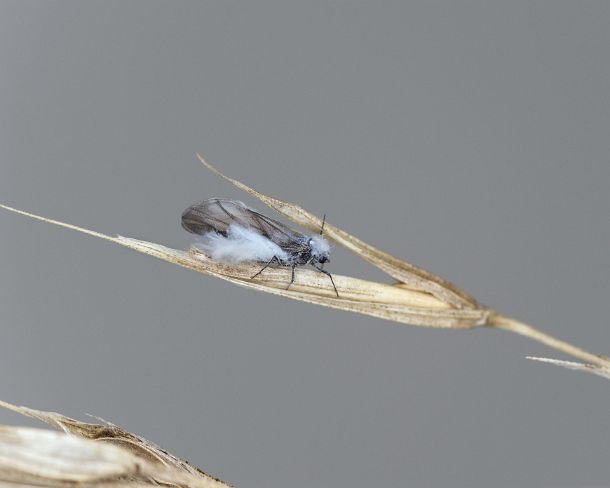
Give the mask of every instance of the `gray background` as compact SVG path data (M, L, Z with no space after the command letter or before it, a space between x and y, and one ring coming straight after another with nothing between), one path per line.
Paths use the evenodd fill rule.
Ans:
M235 189L202 168L193 155L199 150L224 171L265 192L299 203L369 242L451 279L491 306L595 352L610 353L609 162L609 3L604 1L289 2L19 1L0 2L0 201L112 234L119 233L186 249L190 238L179 226L179 214L191 201L210 196L244 197ZM82 235L1 212L0 398L81 418L89 411L141 434L239 487L371 486L550 487L610 485L608 408L610 384L601 379L526 361L525 355L557 355L544 347L509 334L485 330L457 332L413 328L248 291ZM378 279L383 275L337 248L329 270ZM13 413L0 411L0 423L28 423Z

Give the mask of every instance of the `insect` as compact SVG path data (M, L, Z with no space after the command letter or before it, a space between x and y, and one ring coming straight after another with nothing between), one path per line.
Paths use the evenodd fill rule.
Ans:
M291 280L287 288L291 286L295 279L295 267L309 264L329 277L338 298L339 296L332 275L322 267L324 263L329 262L330 245L322 235L325 219L323 220L319 235L306 235L292 229L281 223L250 208L240 201L222 198L211 198L194 204L183 212L181 220L183 228L191 233L203 236L203 243L198 245L215 260L234 263L247 262L266 263L251 279L260 274L275 261L281 266L290 266L292 270Z

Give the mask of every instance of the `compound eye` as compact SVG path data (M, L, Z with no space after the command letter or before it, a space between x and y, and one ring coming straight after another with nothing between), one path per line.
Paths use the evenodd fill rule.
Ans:
M329 258L324 256L323 256L319 258L319 262L322 264L327 263L325 262L329 262Z

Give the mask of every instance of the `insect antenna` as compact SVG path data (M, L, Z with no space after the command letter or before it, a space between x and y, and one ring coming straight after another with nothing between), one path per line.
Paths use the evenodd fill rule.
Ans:
M325 226L326 213L325 215L324 213L323 218L320 231L319 234L321 235L323 234L324 224Z

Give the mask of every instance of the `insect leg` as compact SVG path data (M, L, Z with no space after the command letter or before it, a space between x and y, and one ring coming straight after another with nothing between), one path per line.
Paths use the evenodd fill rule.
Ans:
M322 268L317 266L312 263L309 263L315 268L319 271L326 275L330 278L332 284L335 292L337 296L338 299L339 297L339 295L333 279L331 273L330 273Z
M279 259L278 257L274 255L265 265L262 269L260 269L257 273L253 275L250 279L253 279L260 274L268 267L269 267L274 260L277 260L278 264L281 264Z
M291 280L287 287L286 286L286 290L288 290L294 281L295 279L295 267L298 265L294 264L292 265L291 276Z

